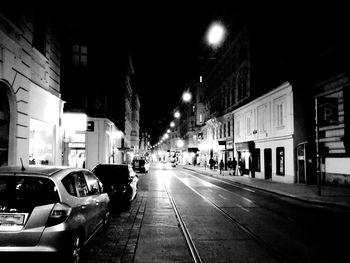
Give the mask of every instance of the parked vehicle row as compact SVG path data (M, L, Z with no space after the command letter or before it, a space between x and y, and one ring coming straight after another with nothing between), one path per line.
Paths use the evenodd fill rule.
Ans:
M82 168L40 166L20 167L0 167L0 253L16 255L26 253L58 254L62 262L79 262L81 249L98 231L102 227L108 224L111 208L118 207L130 208L131 201L135 198L137 191L138 177L130 165L100 164L90 171Z

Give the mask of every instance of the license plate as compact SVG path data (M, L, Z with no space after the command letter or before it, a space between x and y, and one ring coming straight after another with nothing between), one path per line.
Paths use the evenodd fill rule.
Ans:
M7 214L1 213L0 216L0 225L3 226L4 226L23 225L24 223L25 218L25 214L15 213L5 213Z

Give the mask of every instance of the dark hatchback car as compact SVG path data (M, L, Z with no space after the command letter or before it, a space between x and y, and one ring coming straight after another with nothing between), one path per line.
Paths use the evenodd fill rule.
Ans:
M143 173L148 173L149 169L149 165L148 161L147 161L143 159L134 159L132 163L133 170L136 172Z
M104 186L105 190L108 194L111 201L111 208L124 208L129 209L132 201L135 197L137 193L138 187L138 177L130 165L126 164L100 164L92 169L92 173L94 173L100 180Z

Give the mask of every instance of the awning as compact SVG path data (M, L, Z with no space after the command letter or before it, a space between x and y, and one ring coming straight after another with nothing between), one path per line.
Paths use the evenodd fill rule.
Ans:
M195 153L199 151L200 150L196 147L192 147L190 148L189 146L188 151L189 153L194 152Z
M235 143L236 149L238 151L251 151L255 148L255 144L254 141L246 141L248 142Z

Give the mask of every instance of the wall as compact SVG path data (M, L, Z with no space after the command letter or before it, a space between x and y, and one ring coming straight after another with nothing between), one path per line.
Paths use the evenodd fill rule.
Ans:
M55 147L52 149L54 156L54 164L61 165L61 140L59 126L59 120L62 109L62 102L60 99L60 51L58 42L55 37L55 33L49 25L45 37L45 45L46 49L41 53L33 47L34 30L33 17L34 12L30 9L22 9L14 8L19 15L20 19L16 21L10 21L5 15L0 13L0 80L4 83L6 83L9 90L7 94L12 94L9 98L11 113L10 119L9 158L8 163L12 165L16 164L20 164L21 157L25 166L29 164L30 119L34 118L40 121L48 122L55 126L55 132L52 144ZM49 111L53 115L52 118L47 116ZM48 13L41 13L44 18Z

